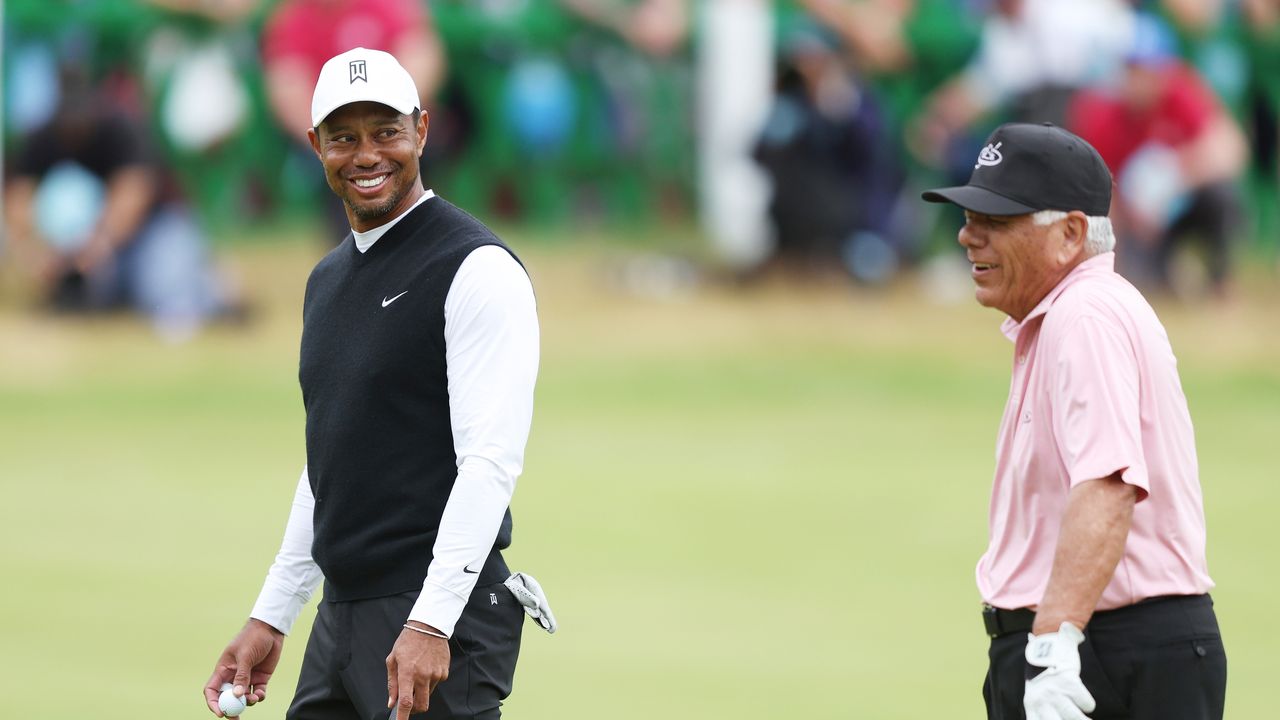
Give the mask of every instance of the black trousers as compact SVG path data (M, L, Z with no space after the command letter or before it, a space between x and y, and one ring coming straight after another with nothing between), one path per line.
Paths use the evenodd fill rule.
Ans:
M387 672L385 662L419 593L415 591L395 596L348 602L321 601L308 643L295 695L286 716L287 720L386 720L392 712L387 708ZM525 613L508 589L501 582L476 586L449 642L451 658L449 677L432 692L428 712L413 715L414 720L495 720L500 717L500 704L511 692Z
M1085 642L1080 646L1081 678L1097 703L1096 711L1088 715L1094 720L1219 720L1223 718L1227 672L1227 659L1209 595L1154 598L1128 607L1095 613L1085 631ZM990 664L983 690L989 720L1023 720L1026 632L1015 632L992 639L989 654Z

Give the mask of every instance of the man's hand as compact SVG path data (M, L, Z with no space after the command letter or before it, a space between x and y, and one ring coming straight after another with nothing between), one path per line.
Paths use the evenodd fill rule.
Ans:
M265 700L267 684L278 662L283 645L284 635L274 628L258 620L250 619L223 651L209 680L204 687L204 696L211 711L218 717L223 717L218 701L222 684L232 682L234 695L244 697L250 706Z
M1080 661L1078 647L1084 640L1082 632L1070 622L1063 622L1058 632L1039 635L1031 635L1025 653L1029 678L1025 686L1024 703L1027 720L1087 720L1085 713L1094 711L1095 701L1080 679Z
M401 633L386 660L388 683L388 708L395 707L395 720L408 720L409 714L427 711L429 704L429 697L437 685L448 678L451 655L447 639L405 628ZM410 620L409 625L435 633L440 631L422 623Z

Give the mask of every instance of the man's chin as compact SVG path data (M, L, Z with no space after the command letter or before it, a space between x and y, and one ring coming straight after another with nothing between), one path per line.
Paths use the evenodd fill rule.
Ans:
M383 200L366 200L354 201L348 198L345 204L358 219L368 221L381 219L393 210L398 198L391 197Z
M984 307L991 308L995 307L997 299L987 292L981 287L976 287L974 293L974 297L978 304Z

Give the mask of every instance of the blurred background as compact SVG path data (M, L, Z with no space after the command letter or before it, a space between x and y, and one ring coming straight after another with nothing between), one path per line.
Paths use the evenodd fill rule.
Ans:
M1231 661L1230 717L1265 717L1277 572L1268 528L1280 494L1280 218L1280 0L99 0L8 0L3 3L3 235L0 239L0 640L7 717L204 717L200 689L222 647L243 622L277 548L304 451L296 373L302 291L311 266L350 229L305 139L311 90L323 60L356 45L389 50L416 76L431 127L422 169L426 185L494 227L526 260L538 292L544 346L533 432L517 497L511 564L540 578L562 624L554 638L529 629L508 717L979 718L986 648L971 571L985 544L986 504L1010 355L995 312L976 307L957 234L960 212L918 201L922 188L965 182L988 131L1004 120L1055 121L1093 142L1114 172L1119 270L1148 293L1169 330L1196 425L1218 608ZM284 717L312 610L290 639L268 703L248 711L255 720Z

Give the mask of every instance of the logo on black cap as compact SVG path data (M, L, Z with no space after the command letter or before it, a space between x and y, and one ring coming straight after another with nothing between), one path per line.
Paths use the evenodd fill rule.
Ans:
M993 145L989 143L981 151L974 167L976 169L981 166L993 166L998 165L1002 161L1003 157L999 149L1003 144L1003 142L998 142Z
M368 83L366 64L366 60L354 60L349 63L350 83L353 83L357 80L362 80Z
M1022 215L1045 209L1067 211L1079 210L1090 216L1106 216L1110 209L1112 177L1105 163L1096 150L1080 137L1056 126L1010 123L998 127L987 139L966 185L928 190L921 197L929 202L949 202L976 213L998 216ZM1003 147L1007 141L1013 161L1005 165Z

